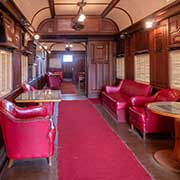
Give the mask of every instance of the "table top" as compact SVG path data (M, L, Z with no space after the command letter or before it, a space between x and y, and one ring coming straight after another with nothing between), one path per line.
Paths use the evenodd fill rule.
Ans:
M49 102L60 102L61 100L61 91L59 90L52 90L48 89L44 89L42 90L38 90L28 91L19 95L15 100L16 102L20 102L21 104L21 102L25 103L32 102L38 103Z
M171 117L178 118L179 120L180 116L180 102L169 102L166 101L162 102L155 102L148 104L148 108L153 112L157 114Z

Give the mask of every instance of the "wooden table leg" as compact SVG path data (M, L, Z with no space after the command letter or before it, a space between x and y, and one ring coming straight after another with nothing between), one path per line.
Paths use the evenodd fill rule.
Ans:
M180 119L175 119L175 145L173 150L168 149L157 151L154 155L154 157L157 161L159 163L165 167L172 171L177 172L179 173L180 171Z
M175 122L175 144L173 152L175 159L180 162L180 119L176 119Z

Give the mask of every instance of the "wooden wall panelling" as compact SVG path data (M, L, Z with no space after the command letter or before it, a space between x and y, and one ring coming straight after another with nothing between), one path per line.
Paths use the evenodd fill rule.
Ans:
M43 35L113 35L118 33L119 31L118 27L117 26L114 22L109 19L103 18L100 17L102 16L87 16L86 20L84 23L84 27L81 31L77 31L72 28L73 23L72 20L75 17L71 16L57 16L53 19L47 19L40 23L40 24L37 29L38 33L43 37Z
M149 48L149 31L145 30L142 30L135 32L135 52L138 53L148 52Z
M117 41L117 49L116 53L117 51L117 56L119 56L124 55L125 51L125 40L124 39L120 39L120 37Z
M160 22L160 24L155 28L151 31L150 36L150 81L152 85L158 88L167 88L169 85L169 81L168 62L168 20L163 20L165 21Z
M31 80L32 78L32 73L33 63L35 62L36 58L36 46L32 40L31 40L29 41L28 41L27 45L27 49L31 52L33 53L31 54L29 54L28 57L28 65L29 63L28 70L28 80Z
M13 52L12 59L12 64L13 74L12 72L13 76L13 89L15 89L19 87L21 83L21 53L18 51L14 50Z
M180 47L180 14L178 14L174 16L169 18L169 43L170 47Z
M88 41L88 48L87 52L88 58L87 62L88 64L88 97L98 97L99 93L105 85L110 85L112 84L114 79L113 75L114 69L114 61L113 63L114 58L113 56L114 50L113 48L114 46L112 41L103 40L99 41L98 40L94 41Z
M132 34L131 36L125 39L125 79L135 80L134 79L134 63L135 47L135 34Z

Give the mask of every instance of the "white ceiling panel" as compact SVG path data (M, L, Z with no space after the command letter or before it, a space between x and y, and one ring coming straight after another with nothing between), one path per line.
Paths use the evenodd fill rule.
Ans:
M48 9L46 9L44 10L39 13L38 13L33 22L32 25L36 30L38 26L44 19L45 21L45 19L50 17L50 10Z
M98 5L96 6L92 5L88 5L84 7L83 10L85 15L99 15L103 12L106 7L107 6L102 6Z
M128 12L132 18L134 23L140 20L158 10L173 2L174 0L120 0L116 7L118 7L122 8ZM14 0L14 1L18 7L30 22L35 13L41 9L49 6L48 0ZM81 0L54 0L55 3L76 3L73 5L56 5L55 7L55 11L56 15L76 15L78 11L79 7L75 4ZM125 28L130 25L130 21L127 15L122 11L117 9L113 9L106 17L110 18L116 22L121 30ZM87 4L84 8L84 13L87 15L100 15L107 6L108 5L89 5ZM41 11L35 18L33 22L33 26L37 27L39 23L45 19L50 18L50 9L48 9ZM112 1L110 0L85 0L85 2L90 3L109 3Z
M107 16L107 18L110 18L111 19L118 25L119 29L120 30L121 30L131 25L131 22L128 16L125 12L122 11L117 9L113 9Z
M68 6L70 5L56 5L55 8L56 15L72 15L77 14L79 8L77 7L79 6L74 5Z
M18 7L28 20L31 21L32 18L35 13L42 8L50 6L49 5L47 0L14 0L14 1Z

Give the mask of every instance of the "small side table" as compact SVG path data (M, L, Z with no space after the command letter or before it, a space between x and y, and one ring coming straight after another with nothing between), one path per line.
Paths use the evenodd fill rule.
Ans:
M173 150L169 149L161 150L157 151L154 155L154 157L157 161L158 163L172 171L180 173L180 102L155 102L149 104L148 107L151 111L157 114L165 116L174 117L175 119L175 145Z

